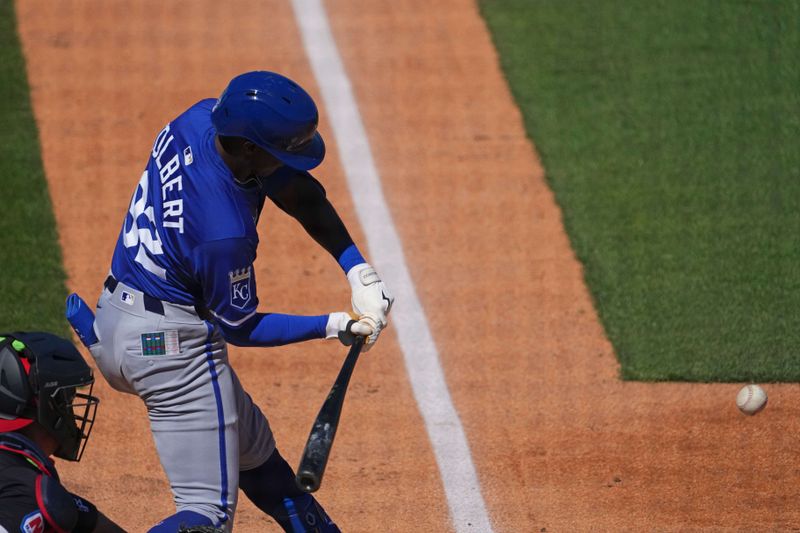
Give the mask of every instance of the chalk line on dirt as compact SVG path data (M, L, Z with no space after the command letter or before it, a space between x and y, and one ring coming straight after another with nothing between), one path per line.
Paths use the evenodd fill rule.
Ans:
M397 330L399 342L414 395L426 426L440 472L453 523L457 532L475 531L488 532L492 529L463 427L451 399L434 341L406 264L401 243L385 200L379 176L359 111L321 0L291 0L305 48L329 115L358 219L365 234L371 259L395 295L396 301L392 313L392 321Z

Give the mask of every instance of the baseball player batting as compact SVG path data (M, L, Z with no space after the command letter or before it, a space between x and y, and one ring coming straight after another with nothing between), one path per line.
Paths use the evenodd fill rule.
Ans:
M317 128L318 112L313 100L299 85L279 74L260 71L235 76L219 98L199 101L157 133L148 162L135 191L114 252L110 272L96 308L96 321L72 319L81 337L87 343L101 373L116 390L137 395L145 402L158 454L171 485L177 512L151 528L151 532L176 532L180 527L209 526L230 530L237 502L237 487L287 532L339 532L314 497L297 489L294 472L278 452L267 419L243 389L227 358L227 343L242 346L276 346L319 338L335 339L341 331L366 337L365 350L374 345L386 323L393 299L386 286L358 250L320 183L307 172L321 163L326 149ZM335 258L352 287L352 311L308 316L258 312L254 263L258 241L257 222L267 198L300 223L309 235Z

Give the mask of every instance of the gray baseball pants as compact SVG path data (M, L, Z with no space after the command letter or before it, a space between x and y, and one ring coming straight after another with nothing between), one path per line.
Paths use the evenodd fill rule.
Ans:
M266 418L244 390L229 363L226 344L217 327L199 317L193 307L164 302L154 306L153 299L121 283L103 290L96 309L95 333L100 341L89 348L100 371L112 387L119 391L139 396L146 406L159 458L170 483L177 511L193 511L231 528L237 500L239 471L258 467L267 460L275 448L274 438Z

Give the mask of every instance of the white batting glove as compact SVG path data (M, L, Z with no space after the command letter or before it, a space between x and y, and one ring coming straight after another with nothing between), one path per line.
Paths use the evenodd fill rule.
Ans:
M355 313L359 316L360 322L365 323L372 327L372 332L368 337L363 351L368 351L376 342L381 332L388 324L387 317L395 300L372 266L367 263L362 263L351 268L347 275L352 291L351 302Z
M341 312L335 312L330 314L326 326L326 339L339 339L342 344L349 346L354 340L356 336L361 336L368 337L373 333L373 329L370 324L365 321L361 321L358 316L353 313Z

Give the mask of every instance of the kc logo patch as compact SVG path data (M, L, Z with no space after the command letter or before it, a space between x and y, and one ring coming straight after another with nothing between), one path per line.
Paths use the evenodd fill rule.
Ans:
M230 300L233 307L240 309L244 309L250 301L251 297L251 266L244 269L238 269L229 273L230 285Z

